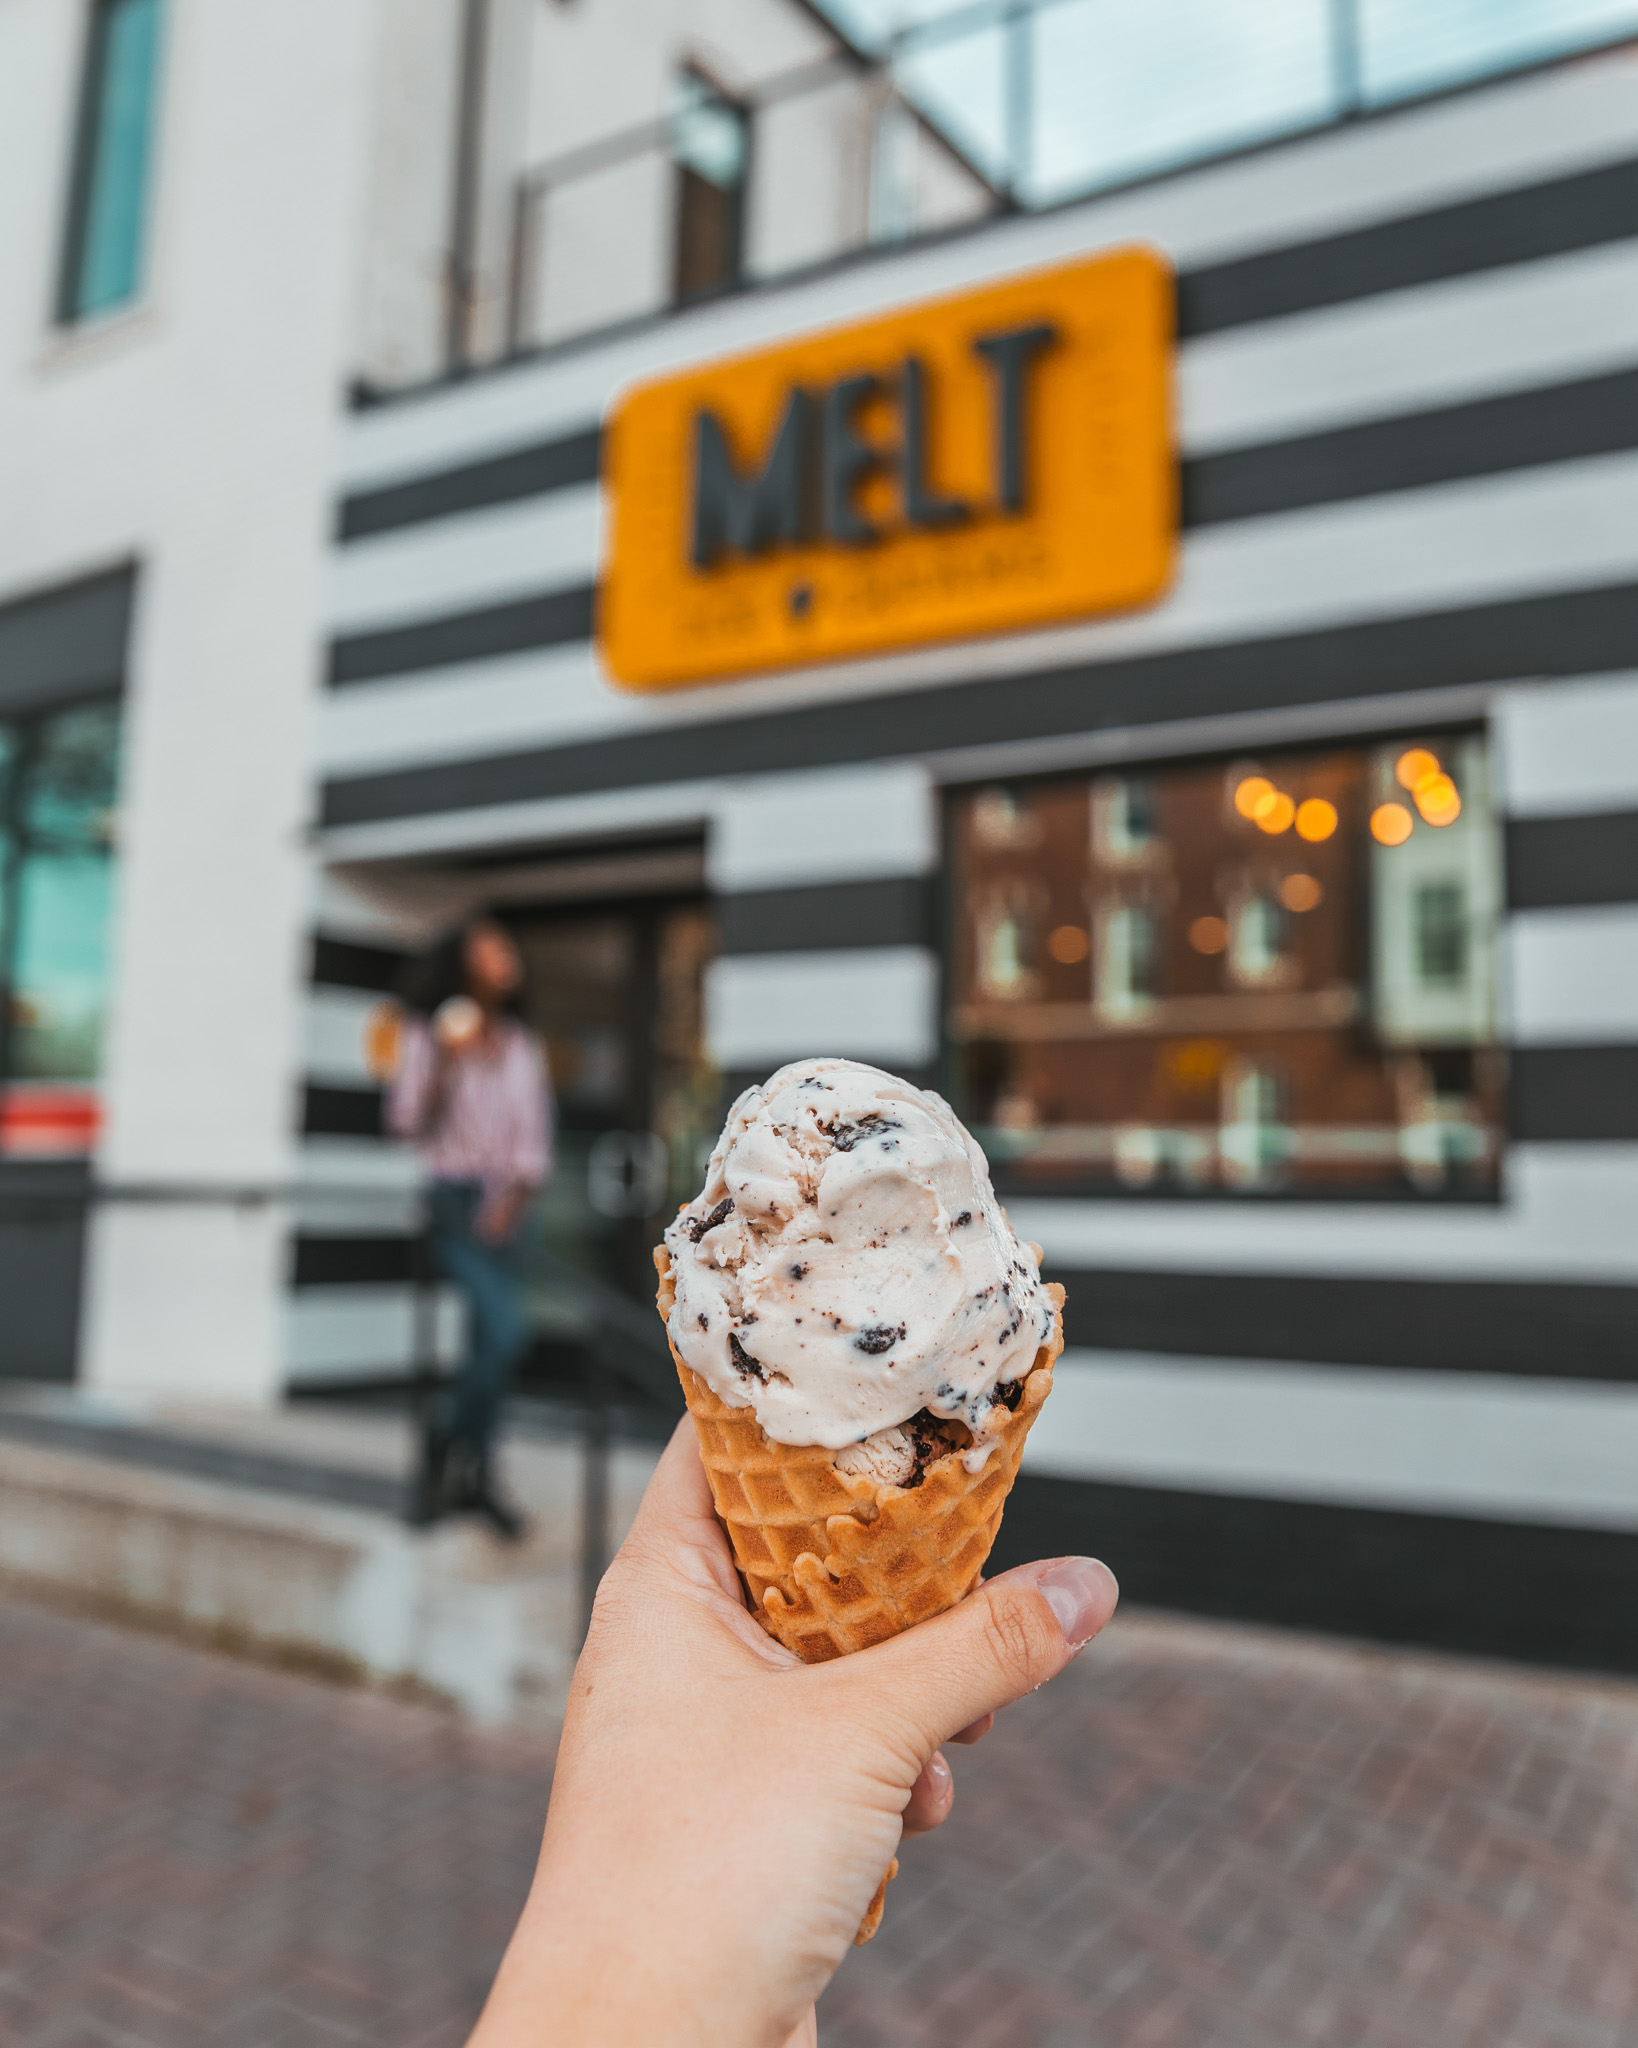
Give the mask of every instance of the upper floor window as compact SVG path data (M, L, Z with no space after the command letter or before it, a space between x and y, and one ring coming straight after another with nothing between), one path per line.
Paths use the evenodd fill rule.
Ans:
M68 324L115 308L135 296L140 286L152 147L161 0L94 0L81 91L74 165L58 307L59 318Z
M696 71L680 73L672 125L673 153L677 169L676 228L673 289L676 300L683 301L736 282L742 270L744 194L749 148L749 127L747 113Z

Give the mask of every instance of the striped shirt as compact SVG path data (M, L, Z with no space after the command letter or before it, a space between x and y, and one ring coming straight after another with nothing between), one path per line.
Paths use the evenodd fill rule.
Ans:
M550 1176L553 1164L554 1108L545 1054L537 1039L515 1020L501 1018L493 1027L498 1040L446 1058L447 1075L441 1111L430 1128L426 1128L438 1058L427 1022L414 1017L405 1023L400 1062L387 1094L386 1119L392 1133L413 1140L422 1163L433 1180L481 1181L488 1190L514 1185L540 1187Z

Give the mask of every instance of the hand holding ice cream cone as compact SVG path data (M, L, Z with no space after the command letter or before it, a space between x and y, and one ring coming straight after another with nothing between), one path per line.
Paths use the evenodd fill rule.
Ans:
M1038 1252L1019 1245L996 1202L982 1156L945 1104L877 1071L831 1060L786 1070L736 1103L700 1197L686 1206L658 1254L660 1302L691 1411L664 1454L630 1535L604 1579L573 1683L535 1888L470 2048L531 2048L544 2041L812 2048L813 2003L851 1945L874 1932L900 1839L941 1825L955 1787L941 1745L979 1739L996 1710L1051 1679L1106 1622L1117 1599L1112 1576L1093 1559L1060 1558L980 1580L1026 1433L1050 1387L1062 1294L1040 1284Z
M989 1581L950 1611L863 1652L809 1667L784 1648L749 1613L687 1421L663 1456L632 1532L605 1578L575 1677L554 1773L550 1819L534 1890L471 2048L539 2048L544 2042L597 2042L600 2048L651 2048L657 2041L701 2048L811 2040L812 2004L846 1953L902 1835L935 1829L951 1811L953 1781L939 1750L1055 1675L1107 1619L1117 1596L1110 1574L1090 1559L1064 1559L1022 1567Z
M853 1061L815 1060L786 1067L733 1106L698 1199L685 1206L656 1253L659 1301L716 1505L754 1611L767 1630L807 1662L827 1661L890 1638L956 1604L978 1581L1061 1345L1061 1290L1040 1283L1038 1249L1020 1245L995 1197L981 1152L942 1099ZM856 1936L868 1941L880 1923L886 1877Z

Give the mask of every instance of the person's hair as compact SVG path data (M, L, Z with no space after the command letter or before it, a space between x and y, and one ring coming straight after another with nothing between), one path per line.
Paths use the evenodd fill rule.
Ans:
M472 917L410 959L398 977L396 992L406 1008L429 1019L448 998L467 993L465 950L469 937L476 930L492 925L504 930L498 920L484 913ZM521 1014L525 1007L526 981L521 979L517 987L501 1000L500 1007L504 1013Z

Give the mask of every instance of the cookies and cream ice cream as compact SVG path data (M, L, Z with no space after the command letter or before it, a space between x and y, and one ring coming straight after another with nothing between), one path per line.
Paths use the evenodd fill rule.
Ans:
M830 1447L838 1471L900 1485L913 1482L929 1458L959 1447L969 1471L982 1467L1055 1320L1034 1249L1020 1244L996 1199L983 1154L944 1100L879 1070L842 1059L815 1059L788 1065L735 1103L709 1165L704 1189L667 1230L665 1240L676 1291L667 1329L680 1359L727 1405L752 1408L765 1434L778 1444Z

